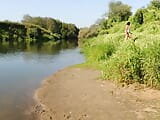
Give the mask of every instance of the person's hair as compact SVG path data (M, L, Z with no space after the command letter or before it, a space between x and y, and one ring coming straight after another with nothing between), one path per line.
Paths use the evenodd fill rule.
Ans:
M126 25L130 25L130 22L127 22Z

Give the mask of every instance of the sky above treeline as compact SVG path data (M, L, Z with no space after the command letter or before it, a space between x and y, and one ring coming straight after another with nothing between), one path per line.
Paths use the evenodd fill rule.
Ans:
M14 21L18 22L22 20L23 16L26 14L33 16L50 17L61 20L61 21L69 23L73 23L79 27L86 27L90 25L95 23L97 19L101 18L104 13L107 12L108 8L108 3L111 1L115 1L113 0L0 0L0 19L1 21L6 20ZM119 0L121 1L131 6L132 6L132 11L135 13L136 9L140 8L149 4L151 0Z

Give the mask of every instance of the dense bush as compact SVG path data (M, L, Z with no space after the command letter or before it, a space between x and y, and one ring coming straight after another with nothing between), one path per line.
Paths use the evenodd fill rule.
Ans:
M158 21L154 21L156 22L150 22L141 26L142 27L137 28L135 32L146 34L159 34L160 32L160 28L159 30L160 24L160 22Z
M93 38L87 39L82 48L83 48L83 52L85 53L87 60L87 64L98 67L98 68L102 70L103 78L119 82L122 82L128 84L134 83L136 82L150 86L159 88L160 86L160 42L159 40L160 36L158 35L138 34L137 32L138 37L137 41L133 42L135 41L129 40L124 42L124 39L123 34L118 34L100 35L100 36Z
M160 9L160 0L152 0L150 6L152 8Z
M84 49L82 49L86 56L87 56L86 58L89 63L93 63L97 61L98 62L102 62L106 60L112 56L112 55L116 50L116 49L119 45L123 36L122 34L116 35L111 34L109 35L101 35L97 37L92 38L85 40L85 41L82 47ZM117 41L114 41L115 38L117 38Z
M16 41L20 41L25 39L27 30L25 26L21 24L17 23L5 22L0 22L0 39L1 43L3 41L11 41L15 40Z
M77 39L78 37L79 30L75 25L71 24L67 24L63 23L62 26L61 31L61 35L63 39Z
M137 24L143 24L144 22L144 17L143 13L144 15L144 10L142 9L138 9L133 18L133 22Z

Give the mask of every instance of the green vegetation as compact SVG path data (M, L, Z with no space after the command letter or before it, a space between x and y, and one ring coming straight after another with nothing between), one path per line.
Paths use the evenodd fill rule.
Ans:
M110 2L109 7L109 11L107 15L108 18L113 22L119 22L128 20L128 18L132 15L131 8L131 7L127 5L122 3L123 2L118 1L116 2Z
M92 66L96 67L102 71L102 75L104 79L116 81L116 82L129 84L134 83L146 84L148 86L153 87L160 88L160 28L160 13L159 9L160 1L156 0L153 0L147 8L142 8L137 10L137 11L134 15L129 17L128 20L132 22L131 29L132 33L132 38L126 41L124 39L124 32L125 24L127 19L118 19L118 21L112 21L113 17L112 17L108 16L104 21L104 18L98 26L96 32L96 36L86 37L81 37L78 42L81 43L82 49L87 59L86 64ZM113 16L117 14L117 13L113 13ZM80 30L81 34L84 32ZM122 2L119 7L121 8ZM120 11L119 15L122 12ZM117 4L118 2L114 3Z
M128 18L132 15L131 8L131 7L119 1L116 2L110 2L109 7L109 12L105 14L107 18L108 19L102 18L104 19L97 21L99 22L94 25L93 25L89 28L84 28L80 29L79 38L80 40L81 38L81 41L85 38L89 38L97 36L100 31L100 34L103 34L110 33L106 30L114 26L115 23L124 21L128 20ZM81 44L81 42L79 43Z
M79 41L79 45L83 44L84 37L85 39L88 38L94 37L98 35L98 26L96 25L94 25L89 28L81 28L78 36Z
M0 43L8 42L21 43L25 43L29 44L45 42L51 41L53 42L60 41L65 39L67 41L71 40L71 39L76 41L73 42L77 42L78 34L79 30L75 25L71 24L63 23L58 20L56 20L52 18L34 17L28 16L30 15L25 15L23 21L22 19L22 23L16 23L7 21L1 22L0 23Z
M32 17L28 15L25 15L22 21L22 23L26 24L27 23L37 25L51 32L52 33L59 35L61 39L77 39L78 34L79 30L74 24L67 24L55 19L46 17Z

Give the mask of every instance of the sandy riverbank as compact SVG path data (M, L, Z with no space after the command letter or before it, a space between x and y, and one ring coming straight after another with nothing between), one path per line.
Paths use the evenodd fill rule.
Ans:
M83 68L66 68L59 71L47 79L43 81L42 87L37 90L35 94L35 98L38 104L34 108L34 113L38 115L40 120L160 120L160 91L150 89L146 88L142 89L138 89L137 87L119 87L109 81L104 81L100 80L100 72L95 70Z

